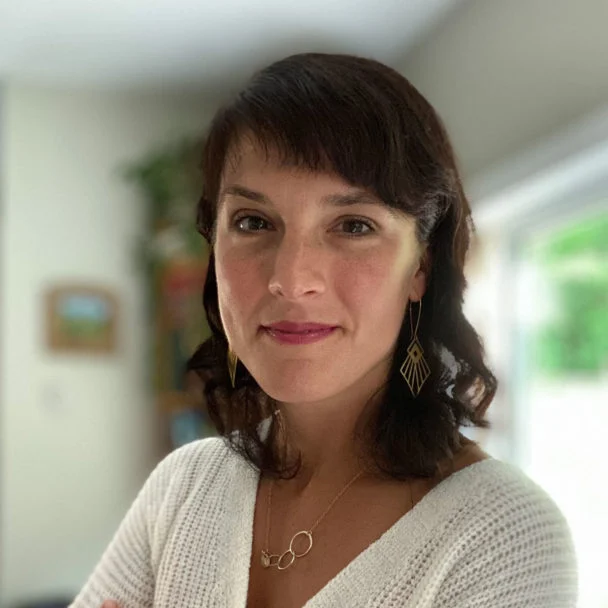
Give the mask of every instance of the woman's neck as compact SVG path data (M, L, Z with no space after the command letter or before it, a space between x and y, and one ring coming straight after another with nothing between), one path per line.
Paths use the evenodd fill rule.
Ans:
M366 461L362 432L374 410L374 403L368 399L357 407L353 407L354 399L348 402L348 397L342 401L336 400L330 404L284 404L280 406L275 421L279 427L278 439L282 446L287 446L285 455L289 464L300 458L301 465L296 475L290 482L295 489L304 490L311 484L333 486L343 484L363 468Z

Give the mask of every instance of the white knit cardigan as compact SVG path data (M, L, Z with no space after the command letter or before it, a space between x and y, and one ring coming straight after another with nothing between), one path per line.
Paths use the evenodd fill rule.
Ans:
M518 469L495 459L483 460L454 473L438 485L306 603L307 608L335 607L480 608L574 608L576 604L577 572L571 535L563 516L548 495ZM170 454L151 474L85 586L71 606L75 608L99 608L105 599L117 600L123 608L246 608L253 519L259 473L226 446L222 439L214 438L191 443Z

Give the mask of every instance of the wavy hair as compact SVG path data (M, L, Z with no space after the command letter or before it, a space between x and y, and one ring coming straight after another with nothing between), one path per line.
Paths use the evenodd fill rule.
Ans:
M485 363L481 340L463 313L464 265L473 227L471 213L447 133L435 110L405 77L379 62L349 55L295 54L256 73L244 89L216 113L206 137L202 165L204 185L197 218L199 231L213 246L218 194L222 173L241 137L250 134L269 152L279 153L286 163L316 171L332 171L353 185L369 189L387 205L415 218L417 238L429 251L430 266L418 334L432 373L415 399L399 371L411 339L410 322L406 308L390 372L377 405L362 434L367 454L381 472L395 479L435 476L439 462L452 456L461 447L460 428L466 426L489 427L484 415L496 391L497 380ZM198 348L187 364L203 381L204 398L213 423L232 448L265 473L285 477L294 475L300 463L286 463L278 446L279 425L271 423L268 437L261 432L261 423L270 417L277 406L241 363L238 367L235 388L231 386L226 362L228 346L219 315L213 247L202 299L213 335Z

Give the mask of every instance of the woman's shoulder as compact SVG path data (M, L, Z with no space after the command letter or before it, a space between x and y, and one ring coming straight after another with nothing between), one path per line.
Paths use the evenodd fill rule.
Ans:
M230 449L223 438L214 436L192 441L177 448L168 455L165 460L174 464L188 462L194 463L203 459L210 463L216 460L222 460Z
M440 513L435 519L435 541L445 555L450 555L450 573L443 592L452 594L459 590L466 594L465 590L481 567L487 577L483 593L498 593L510 579L527 598L526 592L541 597L561 598L564 603L541 603L537 605L574 605L572 598L576 595L577 582L577 560L570 528L558 505L545 489L515 465L495 459L489 458L469 466L456 473L437 487L442 497L437 499ZM522 601L520 605L530 605Z
M191 442L174 450L158 463L145 484L152 489L148 492L155 496L155 502L166 504L168 500L173 506L182 503L190 494L209 491L217 485L221 485L225 482L229 475L233 474L235 462L239 460L239 456L228 446L223 438L217 437L212 437Z
M431 490L426 496L424 514L429 524L440 523L447 517L458 515L470 524L472 519L482 519L490 514L495 518L504 520L525 514L531 518L551 519L563 522L563 517L555 502L541 486L535 482L520 468L515 465L495 458L483 450L479 444L461 435L463 446L451 460L440 462L438 479L432 481Z
M239 457L230 448L222 437L210 437L190 442L176 449L163 459L157 468L163 469L168 477L173 480L180 480L184 485L199 482L203 479L211 480L219 475L228 468L234 459Z
M445 503L457 504L472 516L476 515L480 518L489 517L503 521L527 520L529 522L538 521L539 523L552 521L559 525L565 523L565 518L554 500L542 486L535 481L516 465L490 457L474 463L453 474L437 488L441 493Z
M464 550L496 555L511 551L526 560L534 553L540 561L552 559L568 563L568 569L574 569L574 550L570 527L556 502L545 489L515 465L493 458L487 458L460 470L437 487L435 523Z
M540 515L544 514L548 517L563 519L563 515L554 500L544 488L516 465L492 457L474 464L469 473L468 483L473 491L469 494L471 501L497 511L514 516L518 512L523 512Z

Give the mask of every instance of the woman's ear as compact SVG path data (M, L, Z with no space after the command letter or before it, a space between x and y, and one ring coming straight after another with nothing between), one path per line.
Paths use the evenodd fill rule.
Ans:
M431 264L431 256L428 248L425 248L420 257L418 262L418 266L412 278L410 286L409 300L417 302L421 300L426 290L428 277L430 276Z

